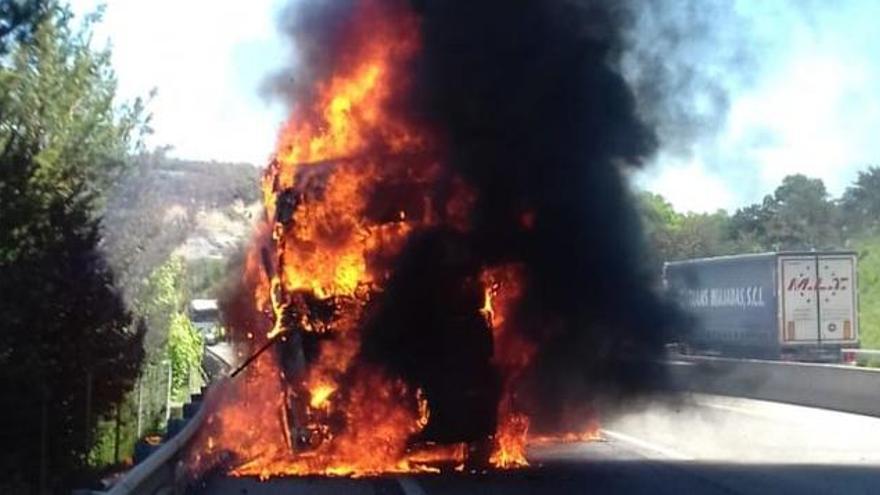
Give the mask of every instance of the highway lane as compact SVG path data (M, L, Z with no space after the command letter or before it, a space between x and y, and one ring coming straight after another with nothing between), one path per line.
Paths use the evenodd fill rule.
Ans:
M202 365L209 377L213 380L226 376L233 370L242 359L239 353L231 343L222 341L213 345L205 346L205 353L202 361Z
M225 362L228 366L233 367L235 366L241 361L242 357L232 344L224 340L213 345L206 347L206 350L212 353Z
M190 494L268 494L329 493L425 495L460 493L512 494L593 493L876 493L880 490L880 418L753 400L704 395L690 395L673 402L642 404L633 410L603 421L603 441L542 446L531 451L532 466L522 470L471 475L452 474L362 479L291 478L263 481L212 476L190 490Z
M672 458L717 462L757 463L840 464L863 466L880 466L880 418L764 401L698 394L683 397L680 403L663 405L655 403L608 421L603 425L607 436L624 442L635 439L648 448L653 446L666 450L657 454Z

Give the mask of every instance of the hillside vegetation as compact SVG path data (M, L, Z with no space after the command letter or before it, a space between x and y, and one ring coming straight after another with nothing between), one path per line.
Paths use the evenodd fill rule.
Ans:
M133 157L131 167L109 188L102 213L102 247L115 271L118 284L135 318L142 322L144 360L136 388L117 406L121 413L100 423L90 457L95 467L112 465L131 455L138 436L137 425L141 425L141 434L160 433L169 408L186 401L190 393L201 384L201 359L204 347L201 337L189 319L188 304L194 298L213 298L229 273L229 260L242 249L250 233L254 215L258 212L258 169L248 164L187 161L168 158L162 153L145 153ZM121 434L118 446L115 434L117 423ZM170 376L171 404L167 402Z
M875 236L860 240L857 244L859 255L859 267L858 271L860 319L861 331L861 343L863 348L880 349L880 237Z
M259 170L250 164L188 161L169 158L160 153L138 155L132 170L121 178L111 189L103 216L104 246L128 296L135 297L143 280L174 253L198 266L215 265L211 270L216 271L216 265L238 248L249 235L254 215L259 212Z

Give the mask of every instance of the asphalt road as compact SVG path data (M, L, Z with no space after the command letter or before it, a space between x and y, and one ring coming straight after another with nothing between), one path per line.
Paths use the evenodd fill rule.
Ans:
M242 358L237 352L231 343L222 341L207 347L207 350L222 360L231 367L235 366Z
M460 473L362 479L280 478L264 482L249 478L210 477L191 489L191 493L216 495L309 494L367 494L430 495L471 493L492 494L633 493L703 493L714 494L753 493L880 493L880 419L824 410L752 400L694 394L671 404L649 403L618 417L604 419L602 441L542 446L531 451L532 466L521 470L468 475Z

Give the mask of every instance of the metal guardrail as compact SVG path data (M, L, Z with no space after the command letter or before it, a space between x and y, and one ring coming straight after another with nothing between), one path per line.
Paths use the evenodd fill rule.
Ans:
M857 349L842 349L842 353L851 353L857 355L863 354L864 355L880 355L880 350L876 349Z
M179 481L178 462L180 455L201 427L209 411L218 389L222 387L223 378L219 378L199 400L197 412L188 419L184 427L129 471L106 492L96 492L108 495L169 495L177 493L177 485ZM231 364L207 347L205 358L210 360L215 371L215 377L225 376L231 368Z
M176 466L179 455L185 446L200 428L209 408L202 403L199 407L197 413L189 419L185 427L132 469L108 491L106 495L154 495L174 493L174 486L177 480Z
M695 356L679 356L667 361L672 386L678 390L708 393L789 403L880 417L880 369L857 367L849 365L805 363Z
M841 349L841 353L842 361L847 362L853 361L857 361L861 357L869 357L880 356L880 350L874 349L843 348L845 349Z

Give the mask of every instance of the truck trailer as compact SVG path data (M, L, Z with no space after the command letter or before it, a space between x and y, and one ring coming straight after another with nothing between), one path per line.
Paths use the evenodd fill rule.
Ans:
M682 352L748 358L840 362L842 349L858 347L857 254L850 251L827 252L776 252L704 258L664 263L664 283L667 289L691 317L689 330L684 332L677 343Z

